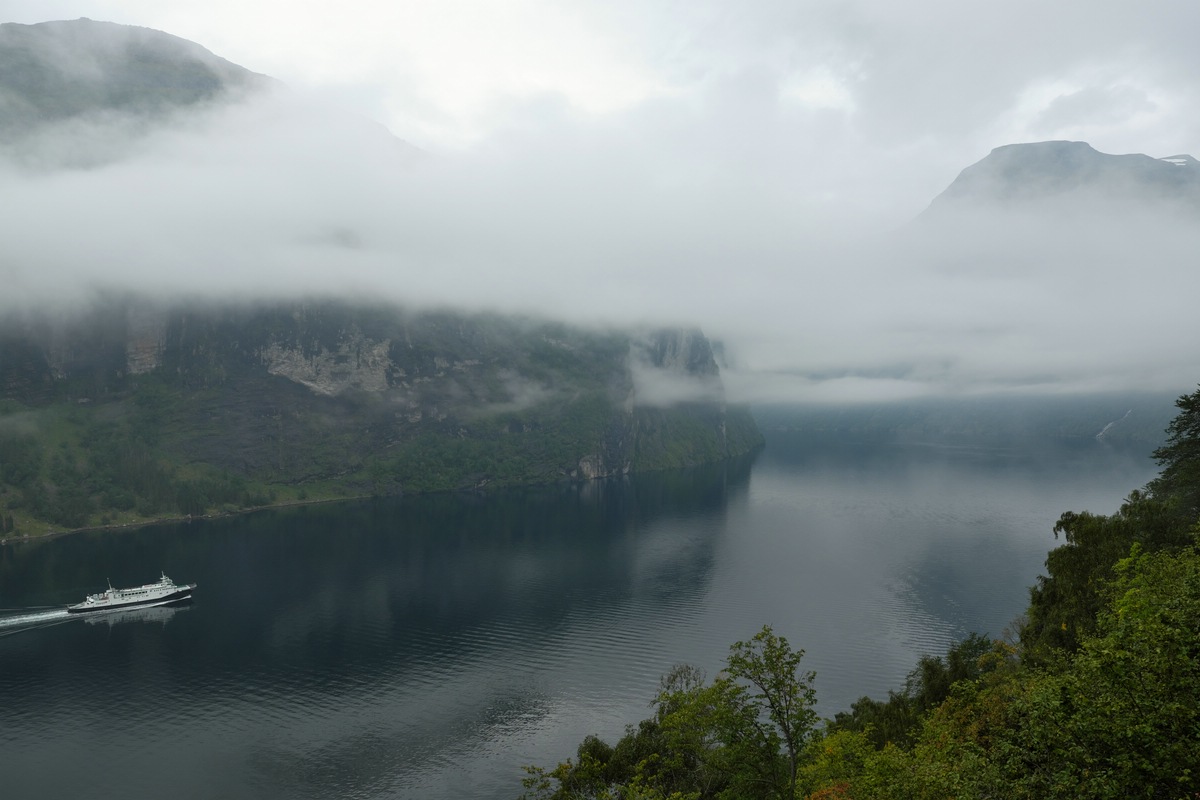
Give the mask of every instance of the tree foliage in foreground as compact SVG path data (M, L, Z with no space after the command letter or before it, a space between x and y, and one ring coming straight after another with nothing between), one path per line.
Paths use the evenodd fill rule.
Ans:
M1179 400L1181 414L1170 426L1168 444L1155 453L1164 472L1142 492L1133 492L1115 515L1066 512L1054 530L1066 541L1047 556L1047 573L1031 591L1031 605L1017 643L1006 643L973 636L952 648L945 658L923 657L903 689L882 702L864 698L820 728L813 715L812 673L799 673L800 654L767 627L750 641L734 644L724 673L709 684L692 668L678 668L665 678L651 718L630 729L614 748L592 737L579 747L577 762L568 761L549 771L531 768L526 797L547 800L570 798L680 800L707 798L804 798L808 800L990 800L997 798L1068 800L1196 800L1200 795L1200 461L1200 391Z
M1180 411L1167 427L1167 442L1153 453L1161 469L1160 473L1148 487L1155 496L1174 498L1180 516L1187 522L1194 521L1200 514L1200 390L1179 398L1175 405Z
M1194 798L1200 790L1200 556L1192 547L1176 553L1135 554L1118 563L1109 603L1099 616L1096 634L1084 638L1076 651L1052 666L1033 668L1018 666L992 673L986 680L958 684L950 698L925 719L915 744L908 750L891 746L873 756L852 782L854 798L1045 798L1113 800L1120 798L1174 799Z
M803 755L816 726L814 673L800 670L803 650L794 650L767 625L750 639L732 645L723 673L709 683L694 666L678 666L664 677L653 705L655 715L630 728L614 747L590 736L578 747L577 760L563 762L553 769L529 768L525 798L543 800L640 798L668 800L700 800L704 798L738 798L770 800L795 797Z
M903 690L889 692L888 700L880 701L865 696L853 703L849 712L838 712L828 726L831 731L862 732L877 749L890 743L910 744L923 717L947 698L956 682L978 680L996 661L984 657L995 649L995 643L988 637L973 632L965 639L951 646L945 657L927 655L920 658L915 669L910 672Z
M924 692L945 696L918 715L909 736L876 744L872 722L846 716L819 729L812 714L811 675L798 672L799 655L768 630L732 649L728 669L708 684L694 668L680 666L666 677L654 705L655 715L629 730L614 747L592 736L579 747L576 758L551 770L531 769L526 797L538 800L594 799L807 798L814 800L935 800L969 798L1194 800L1200 790L1200 552L1191 546L1177 551L1143 552L1139 549L1117 563L1093 634L1083 636L1074 652L1061 651L1051 663L1032 666L1022 662L1016 646L974 637L954 647L945 659L922 659L903 696L910 712Z
M1153 453L1162 471L1143 491L1133 491L1117 512L1109 516L1080 512L1065 512L1053 529L1056 537L1061 534L1066 542L1049 553L1046 562L1047 572L1031 590L1031 601L1021 636L1026 661L1041 662L1059 651L1073 652L1084 638L1095 633L1098 617L1105 604L1106 587L1114 580L1114 565L1136 546L1144 552L1173 551L1189 545L1193 539L1192 529L1200 513L1200 390L1175 401L1180 412L1167 427L1167 443Z
M1066 543L1047 554L1047 575L1039 577L1031 591L1031 600L1021 638L1028 660L1045 659L1055 650L1074 651L1085 636L1095 633L1098 615L1105 603L1105 587L1114 579L1114 565L1136 545L1146 551L1176 550L1191 543L1190 525L1179 516L1177 500L1134 491L1114 515L1098 515L1087 512L1068 512L1063 514L1054 528L1055 535L1063 534Z

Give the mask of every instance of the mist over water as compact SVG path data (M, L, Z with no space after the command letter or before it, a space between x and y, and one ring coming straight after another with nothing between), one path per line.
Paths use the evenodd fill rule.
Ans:
M1152 473L1150 460L1093 444L1033 451L962 447L830 446L777 436L755 460L618 481L528 489L485 495L447 495L301 508L214 521L5 546L0 551L0 608L75 602L110 578L115 586L136 585L160 572L199 585L191 608L144 610L0 637L0 766L7 796L122 797L171 787L173 796L240 798L511 798L520 794L521 765L561 761L590 732L615 741L625 725L645 717L660 675L680 661L717 673L731 643L769 623L807 653L804 667L816 670L821 714L832 715L860 696L898 688L916 659L974 630L996 635L1023 608L1062 510L1111 511Z

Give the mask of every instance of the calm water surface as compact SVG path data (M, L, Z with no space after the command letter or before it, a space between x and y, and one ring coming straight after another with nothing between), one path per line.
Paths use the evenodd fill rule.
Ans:
M179 610L157 609L22 630L0 623L0 795L9 800L52 797L108 798L168 794L175 798L513 798L520 794L521 764L560 761L589 732L611 739L646 714L660 675L679 661L717 672L730 644L768 623L806 651L805 666L816 670L821 714L831 715L865 693L879 696L900 685L917 658L975 630L996 635L1022 610L1052 539L1051 526L1064 509L1109 512L1154 473L1149 460L1096 446L1038 450L929 447L818 447L777 437L756 460L638 479L474 496L445 496L312 507L237 518L0 547L0 608L76 602L89 590L152 581L162 569L178 581L199 582L195 604Z

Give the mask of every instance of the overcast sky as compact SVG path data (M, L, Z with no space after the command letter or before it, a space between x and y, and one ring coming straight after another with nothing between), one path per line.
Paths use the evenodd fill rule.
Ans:
M577 321L692 323L726 342L735 365L725 376L733 395L746 399L846 399L989 391L1052 391L1124 388L1187 389L1200 379L1192 344L1200 340L1195 230L1148 216L1062 240L1033 225L1022 242L966 234L899 248L891 237L967 166L1001 144L1054 139L1084 140L1106 153L1200 154L1200 5L1186 2L963 2L957 0L713 3L702 0L306 2L0 0L0 20L25 23L81 17L151 27L196 41L223 58L283 80L293 92L139 139L135 150L96 169L5 174L0 206L7 223L3 306L101 282L236 293L338 289L414 302L542 313ZM372 119L425 153L416 159L358 118ZM63 147L83 147L77 131L63 134ZM85 136L94 147L110 130Z

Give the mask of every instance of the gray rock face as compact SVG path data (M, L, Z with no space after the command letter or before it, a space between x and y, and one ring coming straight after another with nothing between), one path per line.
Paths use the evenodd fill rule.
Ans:
M161 366L163 354L166 344L166 314L157 311L130 308L127 314L126 355L126 372L130 375L138 375L151 372Z
M657 369L695 376L709 375L716 376L719 372L710 341L697 329L661 329L647 335L635 344L647 363Z
M290 348L273 341L258 352L270 375L281 376L300 384L318 394L332 397L351 390L382 392L388 390L388 372L394 369L389 357L391 340L371 341L359 334L350 334L338 342L336 349L332 351L325 349L307 356L295 348Z

